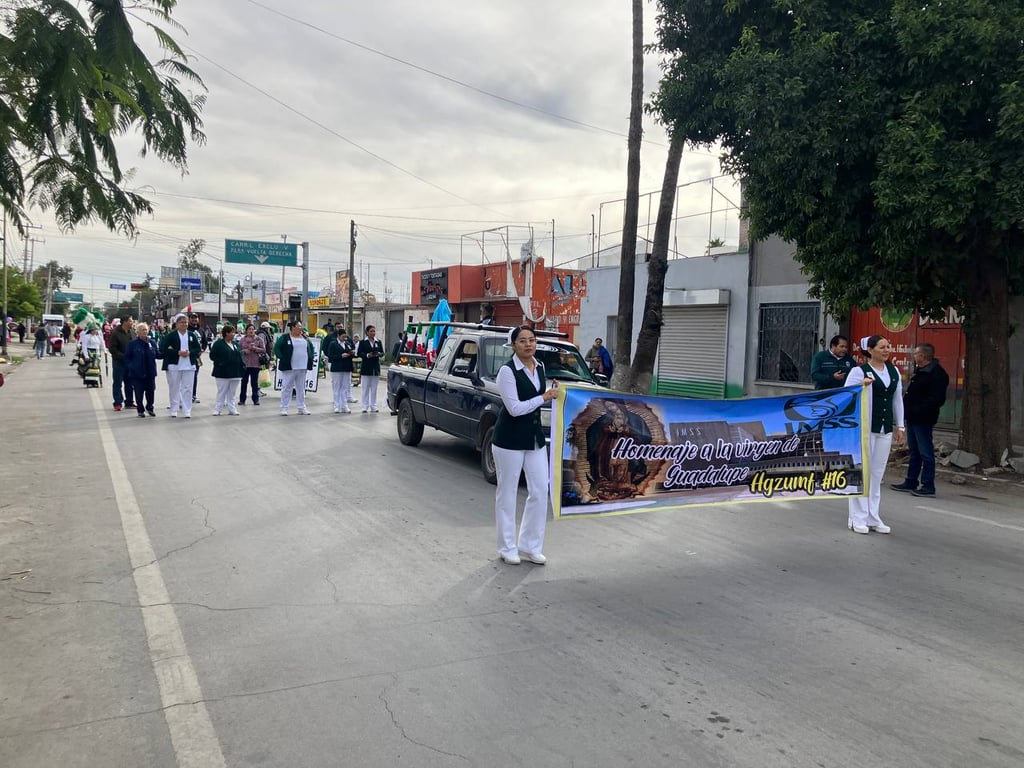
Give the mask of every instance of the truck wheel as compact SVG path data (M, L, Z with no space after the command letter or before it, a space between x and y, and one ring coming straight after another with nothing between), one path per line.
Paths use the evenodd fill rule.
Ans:
M415 446L419 444L422 438L424 430L424 425L415 420L411 403L407 397L400 402L397 419L397 426L398 436L401 443L408 446Z
M481 467L484 478L490 484L497 484L497 473L492 450L492 443L494 431L494 427L490 426L485 434L481 446Z

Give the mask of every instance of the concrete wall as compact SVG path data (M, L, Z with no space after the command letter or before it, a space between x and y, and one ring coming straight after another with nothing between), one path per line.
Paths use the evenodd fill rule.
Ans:
M727 396L738 397L744 394L744 370L748 337L748 273L749 257L746 252L723 255L670 260L665 281L666 289L683 289L691 291L705 289L725 289L730 290L729 320L726 379ZM596 337L602 338L614 357L615 338L609 332L609 318L617 318L618 308L619 270L617 266L587 269L587 294L581 303L581 314L578 338L581 349L586 352ZM637 264L633 308L633 349L641 325L647 285L647 263Z

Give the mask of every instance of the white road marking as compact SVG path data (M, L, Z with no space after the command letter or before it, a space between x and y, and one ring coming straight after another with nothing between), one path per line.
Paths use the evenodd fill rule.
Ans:
M173 607L135 495L118 448L108 424L99 389L91 389L93 407L97 414L100 438L103 446L118 508L143 618L153 667L178 766L182 768L222 768L225 764L219 741L206 708L196 673L186 648L180 625Z
M1024 527L1010 524L1002 523L970 515L950 511L928 506L919 505L915 508L927 511L981 523L1001 528L1024 532Z

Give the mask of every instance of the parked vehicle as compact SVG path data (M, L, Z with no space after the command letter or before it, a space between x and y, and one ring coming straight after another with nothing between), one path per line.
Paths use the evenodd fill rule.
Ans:
M399 439L405 446L419 445L427 426L471 442L481 453L481 469L487 482L496 483L496 472L491 447L494 425L503 406L496 381L498 369L512 357L506 342L510 328L458 323L445 323L449 333L438 352L432 367L427 367L423 355L400 353L398 362L387 370L387 401L393 415L397 415L397 431ZM546 377L560 381L604 386L608 381L591 373L579 349L566 340L565 334L537 331L538 342L536 357L543 365ZM551 415L550 404L544 404L541 423L550 431Z

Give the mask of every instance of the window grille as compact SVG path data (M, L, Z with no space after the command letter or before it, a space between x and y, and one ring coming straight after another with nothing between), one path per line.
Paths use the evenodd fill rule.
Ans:
M811 383L810 370L812 357L817 351L817 341L820 318L820 304L816 302L798 303L762 304L759 308L759 338L757 379L765 381Z

